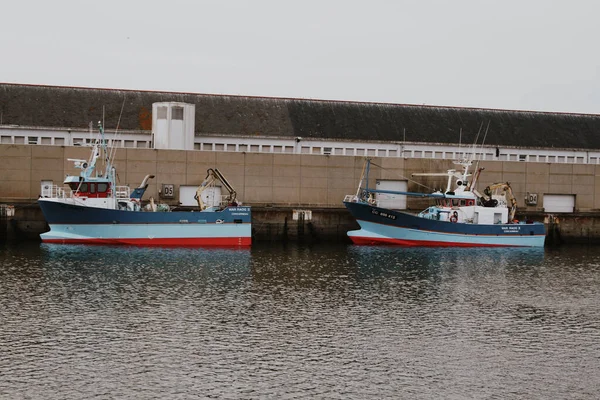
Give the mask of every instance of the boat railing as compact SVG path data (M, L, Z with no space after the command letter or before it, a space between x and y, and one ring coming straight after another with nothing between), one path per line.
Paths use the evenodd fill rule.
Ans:
M220 195L219 204L220 207L224 207L228 205L228 196L226 195Z
M130 187L126 186L116 186L115 189L115 194L116 198L123 199L129 199L130 197L131 192L130 191Z
M15 210L14 206L10 205L0 204L0 217L13 217L15 213Z
M46 198L68 198L72 197L72 191L61 186L55 185L44 185L41 190L41 197Z
M344 198L344 202L362 203L366 202L372 205L377 206L379 205L379 200L375 198L372 194L370 194L367 200L355 195L346 195Z
M224 207L231 206L232 204L230 201L230 196L228 195L221 195L220 198L219 203L219 207ZM241 203L236 203L234 204L238 205Z

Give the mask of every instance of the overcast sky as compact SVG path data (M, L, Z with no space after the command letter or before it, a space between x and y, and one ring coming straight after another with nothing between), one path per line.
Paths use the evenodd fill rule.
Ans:
M534 110L600 114L600 1L596 0L447 0L388 0L319 0L183 1L179 0L25 1L2 0L0 24L0 82L262 96Z

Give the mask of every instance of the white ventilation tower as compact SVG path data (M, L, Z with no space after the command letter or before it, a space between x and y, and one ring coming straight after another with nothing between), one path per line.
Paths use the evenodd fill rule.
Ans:
M152 116L153 147L157 149L169 149L190 150L194 150L195 107L195 105L191 104L176 102L162 102L158 103L153 103Z

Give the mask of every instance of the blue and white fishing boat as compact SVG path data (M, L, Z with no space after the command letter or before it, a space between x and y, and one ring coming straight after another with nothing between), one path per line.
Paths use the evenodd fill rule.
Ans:
M241 205L237 199L235 191L218 169L209 169L206 178L199 187L196 194L199 209L195 210L177 211L165 204L155 204L153 199L143 206L142 199L152 175L146 176L140 186L132 190L129 186L118 186L116 180L116 170L113 164L115 148L108 148L103 129L100 124L100 132L91 149L89 160L69 159L81 171L79 175L67 176L64 183L68 188L53 185L44 190L38 201L51 231L41 234L42 242L57 243L114 244L164 246L251 246L251 207ZM202 201L202 191L219 181L230 192L217 205L209 206Z
M357 221L361 229L348 232L350 239L357 244L386 244L408 246L454 247L544 247L546 231L544 223L529 221L515 221L517 202L508 183L493 184L487 187L482 194L474 188L483 168L477 168L472 183L468 171L473 162L468 159L457 161L463 168L462 172L452 169L444 173L435 173L413 174L424 176L447 176L448 180L446 190L427 193L404 192L372 189L368 187L368 175L372 160L367 159L356 194L345 196L344 204ZM379 207L378 193L394 194L432 198L436 203L416 215L402 211ZM367 181L366 187L362 188L362 181Z

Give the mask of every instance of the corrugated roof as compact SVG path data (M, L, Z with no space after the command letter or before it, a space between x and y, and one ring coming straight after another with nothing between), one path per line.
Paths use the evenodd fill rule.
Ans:
M120 128L132 130L151 130L151 108L154 102L175 101L196 104L195 134L300 136L307 138L323 138L357 140L405 141L439 143L471 143L481 126L484 131L489 122L486 144L523 147L600 148L600 115L538 112L394 104L238 96L67 87L9 84L0 84L0 109L2 123L29 126L86 128L90 121L101 120L104 108L107 128L115 128L125 100Z

